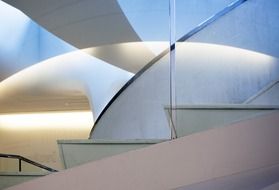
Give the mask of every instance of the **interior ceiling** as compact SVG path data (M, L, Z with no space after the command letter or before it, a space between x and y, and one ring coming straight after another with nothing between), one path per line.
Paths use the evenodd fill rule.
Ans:
M138 36L122 11L116 0L77 0L9 0L3 0L6 2L22 11L31 18L49 31L65 41L80 49L87 49L85 52L96 57L130 72L135 73L146 64L154 57L154 53L143 44L139 43L135 44L135 43L128 44L127 42L140 42L141 40Z
M101 106L102 102L110 98L111 93L115 90L114 94L132 75L132 74L104 62L81 51L73 51L38 63L27 68L11 76L0 83L0 113L27 112L49 111L90 110L94 111ZM94 106L91 104L94 100ZM94 93L94 96L90 95Z
M53 95L49 96L44 94L42 94L38 96L16 96L8 98L9 97L7 97L3 99L0 98L0 114L3 113L7 113L30 112L39 112L58 111L62 111L85 110L90 110L90 106L87 98L85 95L75 96L71 96Z
M58 0L3 0L6 2L19 9L31 18L49 31L76 47L81 49L103 45L119 43L140 41L140 39L132 27L119 6L116 0Z
M106 61L107 62L131 72L135 73L154 57L154 53L143 44L139 43L124 43L127 42L139 42L140 39L129 23L118 4L116 0L62 0L3 0L7 3L19 9L39 24L55 35L78 48L82 49L86 48L85 52ZM61 94L38 92L38 85L31 85L33 88L18 89L16 94L0 97L0 113L26 112L49 111L80 110L90 110L90 106L86 95L82 94Z
M83 50L85 52L104 61L113 65L121 68L132 73L137 73L142 67L148 63L159 53L168 48L168 42L130 42L128 43L123 43L107 45L97 47L87 48Z
M73 61L73 57L84 63L85 60L81 57L77 58L83 53L77 51L52 58L44 61L44 67L34 72L29 72L35 68L31 66L23 71L16 74L1 83L0 84L0 113L32 112L45 111L57 111L80 110L91 110L87 96L78 89L74 90L74 86L72 83L73 89L69 90L71 91L60 88L56 91L50 90L51 86L56 87L61 77L72 71L71 67L74 66L69 63L69 59ZM132 43L124 43L85 49L82 51L84 52L95 55L106 61L115 60L112 64L118 66L117 63L124 69L135 73L145 65L143 64L148 62L164 49L167 48L168 44L163 42L153 42L151 43L136 42ZM90 74L94 78L95 73L88 67L83 69L83 75L87 75ZM67 69L63 66L58 66L67 61ZM55 71L61 74L58 75L52 74L46 74ZM154 50L152 54L151 51L147 51L147 47ZM37 67L42 63L39 63L33 66ZM77 67L74 72L79 73ZM93 59L94 58L85 54L84 55ZM82 63L77 64L83 68ZM133 64L125 64L129 62L133 62ZM55 66L55 70L50 68ZM66 87L66 82L62 84ZM86 82L81 80L79 78L80 82Z
M141 40L131 25L122 11L116 0L28 0L2 0L19 9L39 24L55 35L78 48L82 49L86 52L109 63L134 73L138 71L156 55L151 49L146 46L145 42L141 42ZM32 110L41 107L42 110L63 109L89 109L87 98L83 95L66 96L43 94L37 95L23 96L19 93L16 98L14 98L10 101L6 100L0 105L0 109L7 111L11 110L16 111L27 110L32 106ZM80 101L80 105L75 108L68 105L77 105L76 100ZM34 105L30 106L29 100L34 101ZM158 42L156 48L163 48ZM32 90L36 91L36 86Z

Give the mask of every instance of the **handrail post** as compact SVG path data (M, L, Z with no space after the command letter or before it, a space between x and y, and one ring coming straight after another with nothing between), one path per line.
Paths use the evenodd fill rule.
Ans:
M3 157L5 158L18 159L19 163L19 172L23 171L22 170L22 161L23 161L27 163L43 169L51 172L58 172L57 170L50 168L34 161L28 159L22 156L10 154L4 154L0 153L0 158Z
M20 157L19 159L19 172L23 171L22 170L22 165Z
M171 139L177 138L176 137L175 133L176 121L176 110L174 109L176 105L176 101L175 76L175 69L176 59L175 61L176 51L175 47L176 45L176 25L175 21L176 11L176 0L169 0L169 30L170 34L169 45L169 50L170 54L169 61L169 66L170 72L169 70L170 84L169 82L170 88L170 117L169 124L172 130L171 131Z

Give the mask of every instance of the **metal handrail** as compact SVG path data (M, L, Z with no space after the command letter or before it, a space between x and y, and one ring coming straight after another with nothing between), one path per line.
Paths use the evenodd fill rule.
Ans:
M108 109L112 104L120 95L124 91L138 78L153 65L170 52L170 50L174 49L176 44L172 44L170 48L168 48L163 51L158 55L155 57L148 63L138 72L116 93L104 108L101 112L99 116L97 118L90 132L90 134L89 139L92 135L95 127L98 123L99 121ZM213 15L204 21L202 22L193 29L176 41L179 42L183 42L187 40L193 36L197 33L205 28L209 25L214 22L221 17L225 15L243 3L248 0L236 0L230 4L226 7L214 15Z
M58 172L58 170L56 170L41 164L31 160L22 156L18 155L10 154L6 154L0 153L0 157L4 158L17 159L18 159L19 163L19 172L23 171L22 170L22 164L21 162L23 161L30 164L35 166L41 168L50 172Z

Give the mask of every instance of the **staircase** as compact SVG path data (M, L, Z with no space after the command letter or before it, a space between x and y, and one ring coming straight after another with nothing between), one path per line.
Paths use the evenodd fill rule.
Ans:
M58 171L49 167L45 166L41 164L19 155L9 154L0 154L0 159L5 159L4 164L8 164L9 166L9 171L0 171L0 189L4 189L8 187L22 183L30 180L33 179L47 175L53 172L58 172ZM32 172L28 171L23 171L23 163L33 167ZM18 171L12 171L12 167L16 165L15 160L17 161L18 165Z
M208 187L216 187L216 189L237 189L260 190L266 188L279 181L279 158L278 139L279 129L278 125L279 121L279 111L232 124L226 127L208 130L165 142L94 161L60 172L56 173L9 188L10 190L33 189L86 189L174 189L208 189Z

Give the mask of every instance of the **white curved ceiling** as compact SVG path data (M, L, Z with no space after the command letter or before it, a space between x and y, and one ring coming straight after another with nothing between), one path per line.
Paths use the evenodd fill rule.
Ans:
M4 1L19 9L48 30L74 46L81 49L85 48L117 43L140 41L140 39L133 29L123 13L116 0L58 0L6 0Z
M41 0L7 0L6 2L21 10L22 11L48 30L62 39L80 49L91 48L84 51L107 62L134 73L138 71L155 56L153 52L143 44L135 43L141 41L119 6L117 0L89 0L77 1L73 0L69 1L61 0L63 1L49 0L45 1ZM130 44L126 42L134 42Z
M133 73L137 73L141 68L153 59L157 55L164 50L168 48L168 42L130 42L128 43L121 43L95 47L83 49L83 51L87 53L105 61L113 65Z
M128 72L113 66L80 51L75 51L58 56L44 61L27 68L13 75L0 83L0 113L14 112L39 111L52 111L75 110L87 110L91 109L94 115L97 116L106 104L119 89L131 78L132 74Z
M122 53L122 43L145 41L169 41L169 4L168 0L155 0L151 1L147 0L136 1L116 0L62 0L58 1L54 0L3 0L6 2L19 9L49 31L69 43L80 49L90 48L95 49L86 52L107 62L117 66L130 72L136 73L144 65L154 57L153 51L140 44L137 45L137 51L133 51L134 47L127 53ZM192 0L190 1L177 1L177 19L178 24L176 29L178 38L185 34L212 15L219 11L233 1L231 0L224 0L220 1L210 0L206 1L208 2Z

